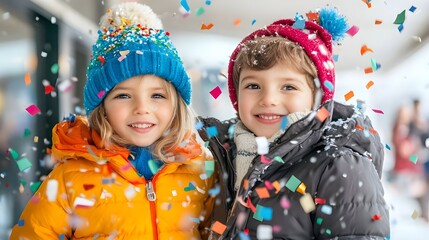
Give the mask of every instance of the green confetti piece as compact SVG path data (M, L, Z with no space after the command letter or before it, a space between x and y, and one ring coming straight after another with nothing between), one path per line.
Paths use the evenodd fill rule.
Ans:
M414 155L411 155L409 159L409 160L415 164L416 164L418 160L418 156Z
M285 163L281 157L279 156L278 156L274 157L273 161L274 160L281 163Z
M323 218L318 217L316 220L316 223L319 225L321 225L323 221Z
M20 182L21 185L26 186L27 182L25 180L21 179Z
M156 174L158 172L159 168L159 167L155 162L154 160L150 159L148 162L149 167L151 172L154 174Z
M27 137L31 135L31 133L30 129L27 129L27 127L24 131L23 137Z
M30 184L30 190L33 192L31 193L35 193L39 188L41 184L41 182L39 181L35 182Z
M18 152L17 152L14 150L10 148L8 150L14 160L16 160L19 156Z
M27 169L31 168L32 165L30 161L26 158L21 158L23 159L17 160L17 163L20 171L25 171Z
M326 229L325 233L329 235L331 235L331 230L330 229Z
M398 14L394 22L394 24L403 24L405 20L405 14L406 10L404 10L399 14Z
M214 173L215 167L214 161L205 161L205 170L207 177L209 177Z
M196 12L196 16L198 16L202 15L205 11L203 7L201 7L197 9Z
M288 181L287 180L286 187L289 189L293 192L295 192L295 191L301 183L301 181L293 175L292 175Z
M373 71L377 71L378 68L376 60L373 58L371 58L371 66L373 70Z
M51 69L52 74L57 74L59 69L59 65L57 63L52 65L50 71Z

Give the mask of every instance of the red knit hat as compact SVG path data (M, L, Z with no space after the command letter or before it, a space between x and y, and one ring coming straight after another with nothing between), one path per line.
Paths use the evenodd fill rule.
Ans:
M322 19L326 22L329 22L327 28L337 28L332 31L327 30L315 22L301 20L302 27L296 27L294 24L300 20L287 19L279 20L265 27L255 31L243 39L231 55L228 70L228 77L229 95L235 109L238 111L238 106L235 86L233 83L233 71L235 60L243 45L248 41L259 37L270 36L281 36L301 46L312 61L317 70L318 78L320 82L320 86L323 92L321 103L324 103L333 98L335 80L334 61L332 57L333 35L335 41L341 39L348 27L343 17L340 27L344 30L342 34L337 35L338 29L333 22L332 19L338 19L338 16L331 17L333 11L336 15L336 11L329 10L328 19Z

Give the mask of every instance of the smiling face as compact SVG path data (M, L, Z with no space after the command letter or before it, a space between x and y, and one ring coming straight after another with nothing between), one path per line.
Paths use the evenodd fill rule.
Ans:
M304 111L312 109L313 101L313 92L306 79L306 75L295 70L284 63L277 63L272 67L265 70L253 70L249 68L243 68L240 74L238 86L238 112L241 120L245 126L257 136L272 137L281 127L282 118L291 113Z
M169 93L167 89L167 83L164 79L151 75L144 75L130 78L118 84L107 96L104 101L104 106L107 119L116 134L120 136L129 145L133 145L141 147L145 147L150 145L157 141L169 128L175 111L173 99L174 95Z

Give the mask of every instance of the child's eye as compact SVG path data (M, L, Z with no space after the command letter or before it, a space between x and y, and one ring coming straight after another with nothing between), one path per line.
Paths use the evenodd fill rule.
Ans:
M164 94L156 93L152 95L152 98L163 99L161 98L165 99L166 98Z
M297 90L297 88L291 85L285 85L285 87L284 85L282 89L285 90L289 91L293 90Z
M259 89L259 86L256 84L248 84L248 85L244 87L247 89Z
M113 98L118 99L126 99L130 98L130 95L126 94L121 93L123 94L118 94Z

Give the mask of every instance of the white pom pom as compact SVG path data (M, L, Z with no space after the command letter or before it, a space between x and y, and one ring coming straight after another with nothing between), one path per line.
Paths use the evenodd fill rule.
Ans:
M136 24L140 24L142 27L159 29L163 28L161 20L158 17L149 6L145 5L135 2L126 2L114 6L108 9L106 13L102 17L100 20L100 29L111 28L116 28L126 23L128 25Z

